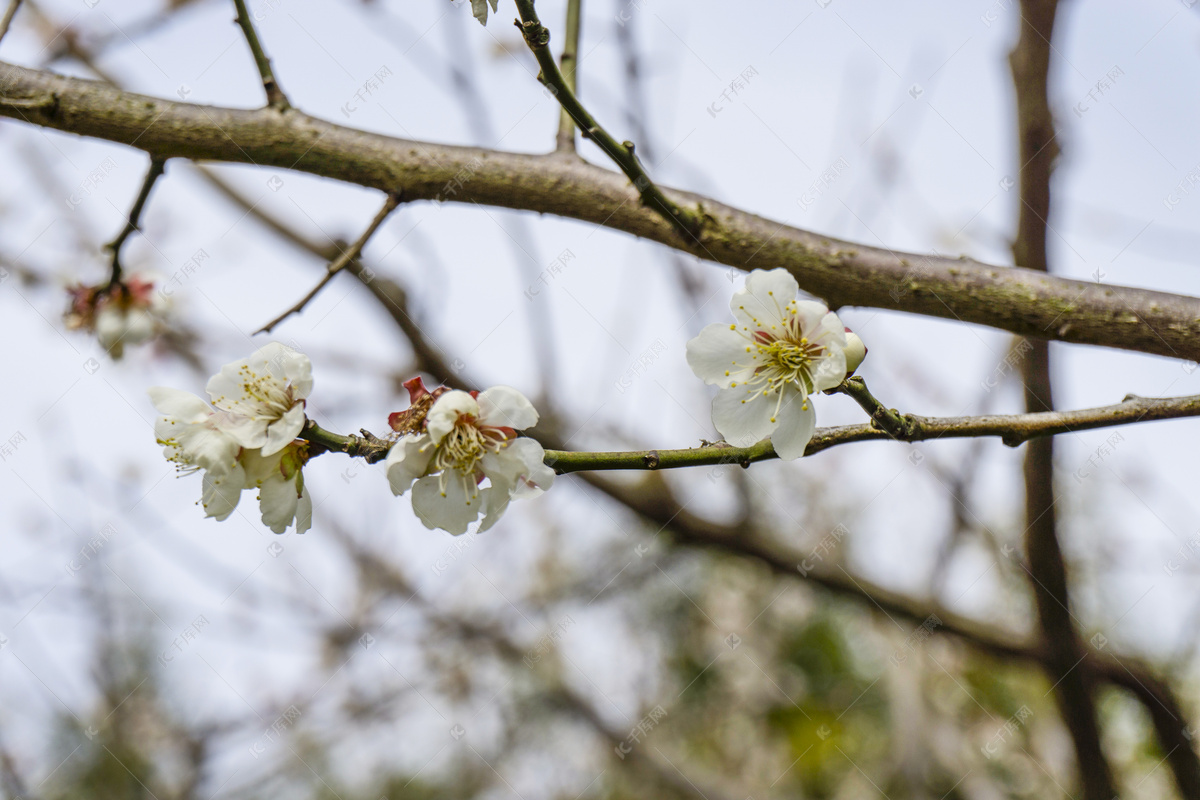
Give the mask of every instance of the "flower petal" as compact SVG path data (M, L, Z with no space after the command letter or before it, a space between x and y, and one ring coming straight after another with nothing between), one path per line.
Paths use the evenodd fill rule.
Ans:
M262 448L264 455L270 455L281 450L298 436L303 428L306 420L304 405L298 402L278 420L268 425L266 429L266 440Z
M827 312L822 315L818 324L809 336L812 341L821 344L825 349L825 354L819 359L813 372L814 391L822 391L838 385L846 378L847 366L845 351L847 343L844 325L835 313Z
M797 393L785 400L777 415L778 425L770 437L776 452L782 460L793 460L803 456L806 448L813 435L815 428L816 418L811 399L802 399Z
M479 466L493 484L503 483L508 485L513 498L520 499L537 496L552 486L556 476L554 470L544 464L545 452L541 444L531 438L518 438L496 453L484 454Z
M201 398L188 392L168 387L156 386L148 390L151 401L157 411L165 417L172 418L181 423L189 423L202 422L212 413L211 407Z
M778 329L782 322L785 306L794 301L799 288L794 277L785 269L777 268L772 270L755 270L750 273L743 288L734 293L729 306L739 324L754 330L765 330Z
M460 416L469 415L478 419L480 415L480 408L478 402L467 392L459 390L452 390L441 396L430 409L426 418L426 428L434 444L439 444L444 437L454 428Z
M749 378L761 360L758 349L752 345L746 336L727 325L713 324L706 327L685 345L687 362L695 374L707 383L727 388L734 383L740 383Z
M393 494L399 496L408 491L414 481L423 476L436 451L428 435L408 435L396 442L391 448L386 459L386 471Z
M259 500L263 523L275 533L280 534L285 532L296 516L300 494L295 480L287 480L280 474L263 481L259 487Z
M777 393L765 395L761 392L739 386L721 390L714 399L712 407L713 424L729 444L739 447L750 446L770 436L776 426L772 419L778 400Z
M186 463L198 466L207 471L227 475L237 463L238 454L242 448L234 439L204 423L186 425L174 438L178 451L179 457Z
M307 488L303 488L299 499L295 515L296 534L304 534L311 528L312 522L312 500Z
M222 475L207 471L203 478L201 503L208 517L214 517L220 522L229 517L238 504L245 480L244 472L240 464L235 464L228 474Z
M494 427L507 427L520 430L532 427L537 424L539 417L538 413L530 401L520 391L508 386L496 386L485 390L479 394L477 402L480 410L479 419L482 424Z
M465 533L468 526L478 518L484 504L483 496L472 478L450 469L444 476L426 476L417 481L412 491L412 508L426 528L445 530L455 535ZM439 486L445 480L445 493Z
M222 431L238 442L243 447L249 449L260 449L267 443L267 431L269 420L252 418L241 414L225 411L218 411L212 417L212 423L218 430Z

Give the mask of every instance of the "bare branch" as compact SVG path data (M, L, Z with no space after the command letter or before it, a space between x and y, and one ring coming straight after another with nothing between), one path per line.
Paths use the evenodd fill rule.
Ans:
M893 434L872 424L817 428L804 455L809 456L835 446L861 441L898 440L909 442L961 438L1000 437L1005 444L1015 447L1027 441L1059 434L1149 421L1200 416L1200 395L1172 398L1144 398L1133 396L1118 404L1082 410L968 417L950 417L938 418L904 415L905 426ZM778 458L768 439L748 447L739 448L723 444L687 449L610 452L578 452L547 449L546 462L560 473L602 470L652 470L724 464L747 466L751 463Z
M1025 336L1112 347L1194 360L1200 359L1200 299L1174 294L1060 278L1031 270L986 265L972 260L908 254L834 239L773 222L690 193L664 190L683 204L703 204L706 220L699 242L686 242L655 212L639 207L624 177L577 160L415 142L345 128L301 114L196 106L124 92L111 86L0 63L0 114L33 124L131 145L155 155L255 164L297 170L388 191L403 185L406 200L445 198L447 185L463 184L453 200L542 212L583 220L651 240L740 269L784 267L790 271L803 289L827 300L831 306L854 305L887 308L993 326ZM463 169L473 176L462 184Z
M1083 663L1086 653L1073 616L1065 561L1058 538L1053 439L1044 438L1031 442L1025 452L1025 538L1031 588L1035 596L1042 642L1047 656L1044 666L1055 693L1062 717L1073 741L1083 795L1088 800L1108 800L1116 795L1111 768L1102 747L1090 664ZM1020 0L1020 37L1009 58L1017 103L1017 136L1019 143L1020 182L1018 231L1013 246L1014 259L1028 268L1049 271L1046 238L1051 206L1051 178L1058 150L1047 88L1053 50L1052 41L1059 0ZM1022 364L1027 412L1053 411L1049 344L1044 341L1035 341Z
M166 158L152 157L151 162L142 186L126 221L126 225L113 241L104 246L111 254L111 273L108 288L112 288L120 281L122 274L122 266L120 260L120 252L125 242L135 231L139 231L142 212L150 194L158 179L165 172Z
M578 96L578 54L581 31L581 0L568 0L564 44L560 59L560 65L565 84L572 93ZM573 120L564 105L561 110L555 151L562 153L575 153L575 129Z
M277 111L285 111L290 109L291 105L274 75L270 60L261 44L246 6L245 0L233 0L238 14L236 20L241 29L251 51L262 80L268 103L268 107Z
M21 4L22 0L10 0L9 4L2 18L0 18L0 40L2 40L7 33L14 17L18 9Z
M385 203L360 237L346 250L328 265L326 273L310 292L293 306L255 332L260 333L269 332L289 316L300 312L336 274L357 258L375 232L401 201L400 194L389 194Z
M574 94L570 85L559 69L549 48L550 34L537 17L533 0L516 0L521 22L516 24L541 67L539 79L552 91L564 110L579 128L582 135L596 143L620 168L636 188L643 204L654 210L682 233L685 241L699 243L701 217L696 211L684 208L667 197L648 175L635 153L635 144L630 141L619 143L589 113Z

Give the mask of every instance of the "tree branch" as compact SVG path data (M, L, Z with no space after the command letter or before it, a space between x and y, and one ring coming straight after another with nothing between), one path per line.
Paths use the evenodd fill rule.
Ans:
M236 21L241 28L252 54L261 77L268 103L268 107L277 111L286 111L291 109L291 105L274 75L270 60L261 44L247 9L245 0L234 0L237 13Z
M1083 796L1088 800L1108 800L1116 796L1111 767L1103 750L1093 691L1093 675L1073 617L1066 566L1058 537L1053 438L1043 438L1028 444L1024 464L1025 500L1025 539L1032 590L1035 596L1042 643L1047 655L1044 666L1074 746ZM1017 103L1020 178L1018 234L1013 244L1014 261L1030 268L1049 271L1046 237L1051 207L1051 177L1059 150L1048 95L1048 81L1053 49L1051 45L1058 6L1057 0L1020 0L1020 38L1009 56ZM1022 363L1027 412L1053 411L1049 344L1036 340Z
M289 316L300 312L336 274L357 258L372 236L401 201L400 194L389 194L385 203L372 221L356 241L328 265L326 273L310 292L293 306L255 332L260 333L269 332Z
M574 95L578 97L578 54L581 31L581 0L568 0L564 44L560 59L560 65L565 84ZM565 106L561 110L555 150L561 153L575 153L575 127L572 119Z
M111 272L109 282L105 289L106 291L117 285L121 278L123 269L120 260L120 252L127 239L136 231L140 231L140 220L144 207L155 184L165 171L166 159L152 156L150 165L138 195L132 207L123 230L104 248L111 253Z
M0 40L2 40L7 33L14 17L18 9L21 4L22 0L10 0L9 4L2 18L0 18Z
M1200 298L1061 278L1030 270L991 266L971 260L907 254L834 239L774 222L690 193L664 189L679 205L703 205L706 221L698 241L685 241L656 213L629 202L638 198L621 176L577 160L423 143L348 129L294 111L284 116L266 109L246 110L189 105L125 92L108 85L0 63L0 114L33 124L130 145L162 157L185 157L293 169L387 191L403 187L406 200L446 198L450 188L458 189L453 200L547 213L586 221L648 239L739 269L788 268L803 289L827 300L832 307L855 305L894 309L992 326L1025 336L1112 347L1194 360L1200 359Z
M899 439L908 442L959 438L1000 437L1005 444L1014 447L1027 441L1064 433L1150 421L1200 416L1200 394L1173 398L1144 398L1131 396L1119 404L1089 409L1018 414L939 418L904 415L905 427L893 433L869 424L817 428L804 454L810 456L835 446L855 442ZM630 451L624 452L575 452L560 450L546 450L546 462L560 473L603 470L652 470L726 464L742 466L778 457L768 439L751 446L739 448L723 444L687 449Z
M630 141L619 143L589 113L574 94L571 86L560 71L549 48L550 34L537 17L533 0L515 0L522 21L517 25L540 66L539 80L548 87L585 137L595 142L620 168L636 188L643 204L657 212L665 220L679 229L685 240L699 242L702 220L695 211L684 208L666 196L650 178L635 153L635 144Z

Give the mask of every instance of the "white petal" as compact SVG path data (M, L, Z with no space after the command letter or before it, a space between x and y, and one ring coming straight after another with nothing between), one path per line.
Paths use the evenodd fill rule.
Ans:
M245 480L244 471L239 463L226 475L219 475L209 472L204 474L202 493L202 505L208 517L214 517L219 521L225 520L237 506Z
M510 487L506 485L493 483L493 485L482 491L484 517L476 533L483 533L490 529L501 517L508 506L513 495Z
M829 318L832 314L837 332L841 332L844 326L837 319L836 315L829 311L826 305L820 302L805 300L796 300L793 304L793 308L800 319L804 333L811 340L819 340L822 335L822 328L826 327L832 330L828 325Z
M428 435L410 435L401 438L390 448L386 461L386 471L392 491L397 496L403 495L417 478L423 476L436 450Z
M475 521L481 512L484 502L480 491L472 478L465 476L451 469L445 476L445 494L440 487L442 476L427 476L418 480L413 488L412 499L413 510L427 528L445 530L455 535L465 533L469 524Z
M739 386L719 391L714 399L712 407L713 424L729 444L739 447L750 446L770 436L776 425L772 420L778 398L777 393L765 396L760 392Z
M802 456L814 432L816 419L811 397L804 401L796 393L786 399L777 416L778 426L770 437L777 454L784 460L793 460Z
M279 451L297 438L304 426L306 418L303 404L297 403L278 420L268 425L266 429L266 440L263 446L263 455L270 455Z
M731 300L730 307L739 325L748 327L752 330L780 330L785 307L794 300L798 291L798 285L793 277L782 267L770 271L754 270L748 277L744 287L736 292Z
M265 481L283 478L283 467L282 463L284 455L282 451L265 457L260 450L244 450L240 458L240 462L243 466L246 477L245 488L259 488Z
M729 325L713 324L706 327L685 345L687 362L696 375L707 383L726 388L735 382L740 383L749 378L760 361L758 351L743 334L731 329Z
M212 411L211 407L201 398L188 392L168 387L156 386L148 390L151 401L157 411L165 417L170 417L182 423L189 423L200 422L208 418Z
M480 464L482 470L494 486L498 483L507 484L513 497L518 499L537 496L551 487L556 476L553 469L544 464L545 453L541 444L530 438L520 438L511 442L499 452L484 454Z
M426 418L426 428L433 442L437 444L454 428L460 416L469 415L478 419L480 415L479 403L467 392L459 390L452 390L439 397L430 409Z
M218 430L211 428L206 424L200 423L186 426L175 438L180 456L188 463L198 466L207 471L221 475L229 474L237 463L238 455L242 448L235 440Z
M263 523L275 533L282 534L295 518L300 494L295 479L287 480L280 474L263 481L259 488L259 500Z
M212 424L218 429L229 435L243 447L250 449L262 448L267 443L267 429L270 421L266 419L256 419L236 413L220 411L213 415Z
M312 522L312 500L306 486L302 491L295 514L296 534L304 534L311 528Z
M479 418L482 424L495 427L508 427L521 430L535 426L539 417L537 411L529 400L516 389L506 386L496 386L483 391L479 395L477 400L480 411Z
M256 374L269 375L283 383L291 383L293 387L293 394L296 399L305 399L312 390L311 363L310 359L298 351L278 342L271 342L256 351L245 362Z
M814 391L822 391L838 385L845 379L847 370L845 352L847 341L844 325L835 313L827 312L822 317L817 327L809 337L812 341L822 345L826 352L818 361L813 375L814 381Z

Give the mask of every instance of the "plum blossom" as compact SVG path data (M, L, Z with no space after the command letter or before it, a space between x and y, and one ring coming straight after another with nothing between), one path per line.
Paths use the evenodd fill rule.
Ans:
M534 440L517 436L517 431L534 426L539 416L530 402L518 390L501 385L478 393L455 390L426 393L436 397L422 421L412 417L400 418L407 431L392 447L385 462L393 494L402 495L412 489L412 506L419 519L430 529L440 528L456 535L464 533L469 525L483 515L479 533L487 530L499 519L511 500L536 496L552 486L555 471L544 465L544 448ZM427 397L411 388L414 409ZM481 488L485 478L490 485Z
M148 392L160 416L155 425L156 438L164 447L164 455L184 472L204 471L201 502L207 516L223 521L233 513L245 489L257 489L263 523L279 534L294 524L298 534L311 528L312 502L303 481L302 468L308 459L308 443L294 438L304 426L304 399L312 388L311 367L307 358L279 344L263 347L248 359L228 365L207 384L216 408L193 394L168 387L154 387ZM241 385L233 386L234 376L241 376Z
M264 455L262 450L244 450L242 456L245 476L244 489L258 488L262 523L277 534L281 534L294 523L296 533L302 534L311 528L312 512L312 501L303 479L302 468L308 459L308 444L301 441L294 441L272 455Z
M184 391L166 387L152 387L149 392L153 405L161 415L154 425L157 441L164 446L164 456L185 472L204 471L201 503L208 517L225 520L236 506L245 482L245 473L240 458L243 447L216 424L221 415L200 398Z
M161 293L154 291L156 279L151 275L135 274L118 281L94 286L79 285L69 288L71 303L64 317L67 328L94 331L98 340L113 359L120 359L123 355L125 346L140 344L150 340L164 328L169 302Z
M271 342L253 353L250 357L225 365L220 372L209 380L206 389L215 407L231 413L220 420L223 430L248 449L261 449L264 456L278 453L298 436L305 424L305 401L312 388L311 363L308 357L278 342Z
M838 317L820 302L796 299L798 284L786 270L780 268L769 271L754 270L730 301L735 323L709 325L687 344L687 361L695 374L709 384L721 387L711 406L715 428L731 443L745 447L769 436L779 457L789 460L801 457L815 430L815 416L810 395L836 386L845 379L850 361L855 369L866 352L860 338L849 333Z

